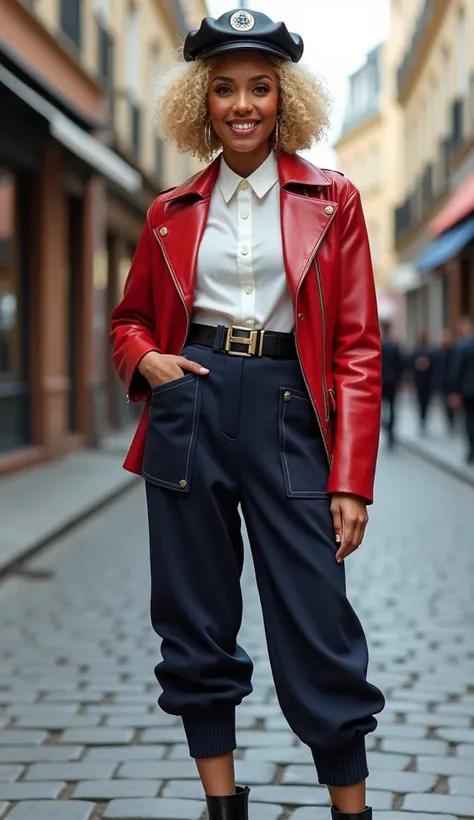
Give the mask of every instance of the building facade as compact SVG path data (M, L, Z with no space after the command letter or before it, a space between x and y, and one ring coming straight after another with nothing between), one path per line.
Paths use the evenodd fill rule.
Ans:
M363 66L349 77L349 92L341 134L335 146L338 167L360 190L369 236L377 290L380 317L384 319L391 319L396 310L396 296L389 291L388 282L394 262L394 238L392 208L395 201L392 197L391 177L393 173L393 150L395 141L391 137L391 118L389 112L390 99L385 83L387 55L383 44L369 52Z
M433 343L438 341L443 327L454 328L460 315L474 313L474 225L467 224L474 211L474 4L467 0L390 0L389 35L379 50L378 110L374 111L374 86L370 102L365 91L366 115L362 119L352 118L353 100L361 74L373 71L374 55L369 55L365 66L349 78L351 91L344 130L336 146L340 167L360 186L368 223L379 289L383 290L381 304L387 304L400 336L413 345L420 330L426 330ZM367 191L367 181L379 179L378 189Z
M119 297L148 206L159 190L178 183L198 167L159 140L153 110L153 90L157 75L167 70L187 29L196 26L207 10L202 0L0 0L0 103L3 114L0 135L0 474L98 443L103 433L128 423L132 411L112 368L108 338L109 314Z
M474 5L467 0L392 0L391 38L396 44L400 57L392 77L403 125L400 135L400 151L401 157L399 197L394 214L396 244L399 266L394 272L394 284L400 271L408 272L409 286L405 294L407 336L411 343L419 330L426 329L433 341L438 341L442 327L453 327L461 314L474 315L474 246L464 225L457 236L440 236L474 211L474 184L471 177L470 209L468 202L457 219L459 194L469 201L469 192L460 188L474 170Z

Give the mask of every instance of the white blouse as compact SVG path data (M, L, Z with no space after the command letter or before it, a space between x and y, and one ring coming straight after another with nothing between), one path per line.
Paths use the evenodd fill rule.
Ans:
M222 157L219 174L211 198L208 219L198 253L197 274L192 321L200 324L233 326L287 332L294 330L294 311L288 289L283 258L280 213L280 190L277 159L273 152L246 180L233 172Z

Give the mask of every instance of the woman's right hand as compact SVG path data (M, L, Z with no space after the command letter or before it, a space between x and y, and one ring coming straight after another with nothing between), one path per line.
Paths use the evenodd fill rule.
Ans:
M140 361L138 367L139 372L146 378L149 383L151 388L176 380L182 377L185 371L193 372L199 375L207 375L210 371L199 364L181 356L161 354L156 351L149 351Z

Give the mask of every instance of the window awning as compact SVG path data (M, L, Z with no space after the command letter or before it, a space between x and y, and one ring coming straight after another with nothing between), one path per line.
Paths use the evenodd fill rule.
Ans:
M63 145L102 175L123 189L131 193L138 191L142 188L141 175L113 151L97 139L91 136L3 66L0 66L0 82L48 122L51 135Z
M474 172L469 174L434 219L429 223L429 231L433 236L437 236L451 228L454 225L474 212Z
M447 262L459 253L474 237L474 217L471 218L459 224L442 234L431 242L425 249L416 262L416 269L420 272L426 272L434 269Z

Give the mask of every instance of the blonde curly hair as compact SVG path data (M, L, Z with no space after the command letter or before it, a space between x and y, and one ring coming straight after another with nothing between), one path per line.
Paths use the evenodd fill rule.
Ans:
M212 128L210 144L206 146L205 129L209 117L207 98L212 70L215 64L214 60L199 60L194 62L180 62L159 81L157 108L158 127L163 138L174 142L180 153L189 153L208 163L223 146ZM330 98L322 82L305 68L286 61L270 58L276 72L279 92L279 131L278 150L291 154L310 148L324 136L329 125Z

